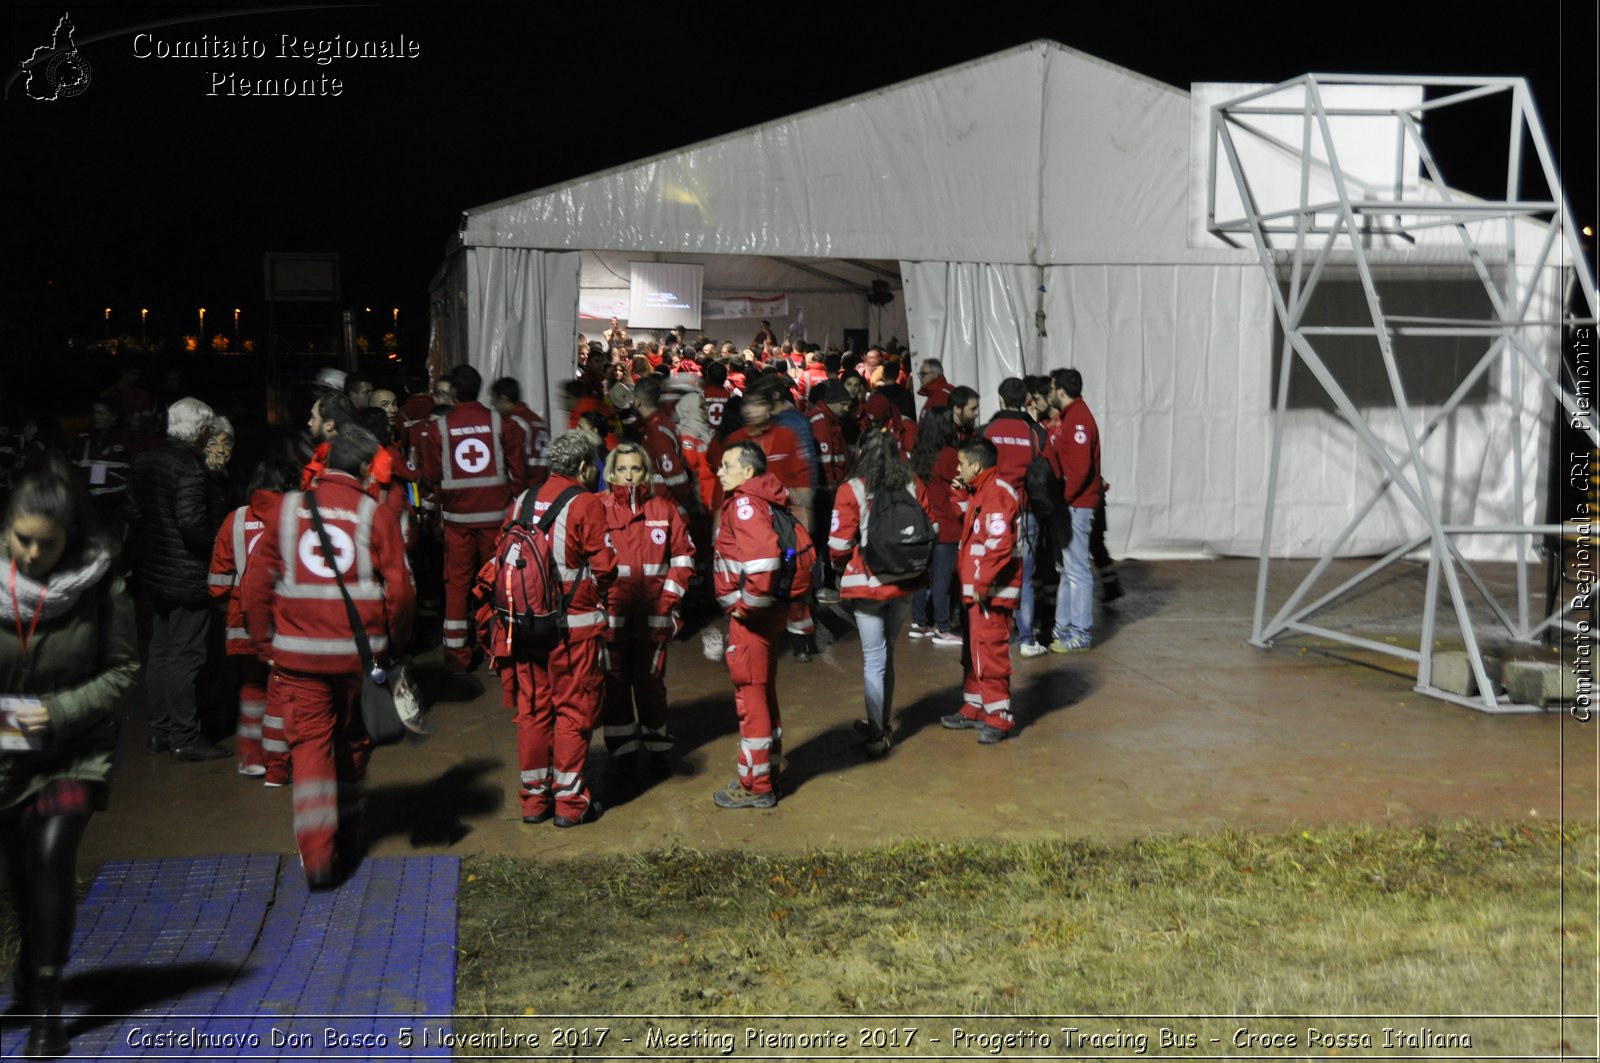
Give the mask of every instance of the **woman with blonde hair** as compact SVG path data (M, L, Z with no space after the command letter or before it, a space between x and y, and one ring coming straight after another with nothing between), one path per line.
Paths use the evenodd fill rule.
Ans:
M650 457L641 445L623 441L608 455L605 465L607 530L617 561L617 578L607 594L608 611L606 693L601 715L602 735L616 773L628 779L637 769L640 751L649 753L653 769L664 769L674 740L668 731L665 673L667 648L679 625L677 607L687 590L693 570L693 547L681 509L670 498L653 492Z

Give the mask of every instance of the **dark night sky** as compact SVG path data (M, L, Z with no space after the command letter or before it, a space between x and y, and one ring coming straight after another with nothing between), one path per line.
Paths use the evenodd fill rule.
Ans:
M1435 4L1363 7L1382 28L1321 30L1308 16L1286 25L1279 5L1189 5L1194 14L1155 14L1165 8L1107 6L1126 15L1085 17L1085 5L1062 5L1060 14L1005 12L998 27L982 27L982 8L957 24L899 17L886 5L707 8L668 4L654 21L625 21L617 9L578 5L475 6L466 3L291 9L12 6L6 13L6 62L10 70L48 37L63 10L70 10L94 80L81 96L52 103L31 102L15 80L4 104L5 183L0 192L5 252L0 258L0 339L10 356L67 326L96 336L101 307L182 316L201 305L261 312L261 252L319 250L341 252L346 302L400 307L403 321L421 328L428 280L462 209L528 191L1046 37L1178 86L1201 80L1278 81L1309 71L1524 75L1533 79L1536 102L1557 146L1580 225L1595 223L1595 6L1536 0L1515 7L1516 27L1481 25L1439 34L1452 10ZM301 36L417 40L419 59L332 63L134 59L133 29L188 18L153 31L165 39ZM254 76L341 76L342 98L274 99L206 97L212 68ZM1473 173L1475 129L1454 130L1442 160L1448 174ZM1354 9L1336 4L1318 21L1331 25Z

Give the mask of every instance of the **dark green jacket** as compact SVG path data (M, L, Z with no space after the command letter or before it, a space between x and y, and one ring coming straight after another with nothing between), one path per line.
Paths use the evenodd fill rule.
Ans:
M120 703L134 684L138 668L133 602L122 582L108 566L104 575L74 595L64 614L42 619L29 644L30 668L25 672L8 582L11 565L5 542L0 540L0 687L1 694L38 696L48 711L51 723L42 748L35 751L0 750L0 809L11 808L33 796L54 779L71 778L100 783L108 782L115 753ZM86 563L82 568L55 572L46 584L62 603L68 571L81 573L93 567ZM22 617L24 632L33 613L25 604Z

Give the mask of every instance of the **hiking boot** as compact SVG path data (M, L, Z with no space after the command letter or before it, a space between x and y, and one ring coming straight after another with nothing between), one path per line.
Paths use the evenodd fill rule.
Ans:
M996 744L1007 738L1010 733L986 724L979 724L977 728L979 733L977 740L979 744Z
M533 815L525 815L521 818L523 823L529 825L539 825L549 821L555 817L554 807L549 807L542 811Z
M725 809L742 809L746 808L767 809L775 807L778 798L774 792L757 793L743 788L736 779L713 793L713 802L717 807Z
M931 644L938 646L948 646L959 647L963 645L964 639L959 635L949 631L941 631L935 633L931 638Z
M1020 656L1024 658L1035 658L1047 654L1049 649L1035 640L1031 639L1021 643L1019 647Z
M591 798L588 806L580 817L574 818L558 815L554 816L554 823L556 827L565 829L597 821L601 816L603 812L602 806L598 801Z
M939 721L944 728L953 730L974 729L983 726L980 721L959 712L943 715Z

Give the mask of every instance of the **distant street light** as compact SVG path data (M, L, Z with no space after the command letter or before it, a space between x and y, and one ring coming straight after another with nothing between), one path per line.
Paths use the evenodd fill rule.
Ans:
M108 341L109 339L109 319L111 312L111 308L107 306L104 310L104 339Z
M236 342L238 340L240 311L239 308L235 308L233 312L233 337Z
M199 317L199 341L197 347L198 350L203 350L205 341L205 331L204 326L205 308L201 307L198 311Z
M141 344L148 347L146 324L148 313L148 308L141 308L140 314L141 320Z

